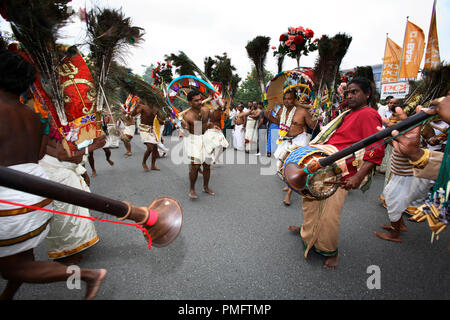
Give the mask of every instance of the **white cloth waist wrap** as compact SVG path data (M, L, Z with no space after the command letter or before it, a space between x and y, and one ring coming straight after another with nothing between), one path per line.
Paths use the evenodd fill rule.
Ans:
M279 145L278 146L274 154L274 157L278 160L277 163L277 172L281 169L286 153L290 153L291 152L298 147L308 146L310 140L306 132L304 132L289 140L283 140L283 142Z
M41 243L48 233L50 228L48 224L49 220L53 217L53 214L45 211L36 210L27 213L8 216L0 216L0 257L4 257L16 254L34 248ZM0 186L0 199L26 205L34 205L46 199L43 197ZM41 167L36 162L9 166L8 168L43 178L48 179L47 175ZM0 211L17 209L23 207L0 203ZM12 241L16 244L8 244L8 241ZM50 208L50 205L43 208Z
M208 129L204 134L203 140L204 142L205 150L207 154L208 155L205 156L213 158L213 153L216 148L219 147L227 148L229 144L222 132L221 130L215 129Z
M141 123L139 126L139 130L142 142L145 143L156 144L158 143L157 138L154 132L153 126L146 125Z
M197 164L201 164L205 162L206 158L206 153L204 143L204 135L187 134L183 139L184 147L184 151L186 155L190 161Z
M133 137L135 132L135 125L131 125L129 126L125 126L125 128L123 130L123 135L127 135Z
M85 218L59 214L55 214L50 224L50 231L46 238L46 244L48 256L53 259L66 257L82 251L88 248L99 241L93 221ZM53 181L85 191L90 192L89 188L85 182L82 176L86 170L82 165L64 161L60 161L52 156L46 155L39 163L44 169L49 178ZM53 201L53 208L58 211L70 213L85 217L90 217L89 210L78 206L59 201Z

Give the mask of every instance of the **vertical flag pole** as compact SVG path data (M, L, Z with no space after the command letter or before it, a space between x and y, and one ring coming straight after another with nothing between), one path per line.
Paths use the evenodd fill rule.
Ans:
M405 30L404 39L402 50L402 53L400 61L400 67L399 74L397 78L397 81L399 81L402 69L403 63L403 54L405 49L405 45L406 35L408 27L409 16L407 16L407 22Z
M388 34L387 32L386 34L386 38L385 49L384 53L383 62L382 74L381 77L382 75L381 84L385 83L383 81L383 77L385 70L385 66L386 60L385 62L387 48Z

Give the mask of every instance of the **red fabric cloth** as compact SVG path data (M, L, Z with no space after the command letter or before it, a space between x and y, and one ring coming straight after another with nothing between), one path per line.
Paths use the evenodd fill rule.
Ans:
M382 120L377 111L369 107L365 107L357 111L353 111L346 115L342 123L336 131L335 131L327 142L327 144L334 145L339 151L361 140L378 132L377 126L382 126ZM377 142L365 148L365 154L363 160L380 165L383 159L385 150L384 144L378 145L382 142ZM352 161L347 161L347 167L350 173L344 178L348 178L352 176L357 172L356 167L352 166Z

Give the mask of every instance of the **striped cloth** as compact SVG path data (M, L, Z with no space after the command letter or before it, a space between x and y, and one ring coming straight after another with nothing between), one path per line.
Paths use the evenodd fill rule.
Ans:
M394 149L393 149L392 153L391 162L391 173L396 175L403 176L413 176L413 165L409 163L409 162L408 158Z

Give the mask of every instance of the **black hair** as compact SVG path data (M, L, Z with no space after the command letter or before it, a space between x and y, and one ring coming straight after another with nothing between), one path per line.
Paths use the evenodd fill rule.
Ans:
M298 95L296 90L295 89L291 89L287 90L285 93L284 91L283 98L289 93L293 95L295 100L296 100L298 99Z
M18 96L27 90L30 85L34 82L36 77L36 73L35 69L31 64L26 61L19 55L8 50L0 50L0 88L7 92L11 93Z
M392 95L390 95L385 98L386 101L394 98Z
M356 77L354 78L348 82L347 87L347 89L350 84L354 84L353 83L358 85L365 94L370 93L371 96L373 94L370 80L368 78L362 77Z
M195 90L192 90L188 93L187 98L187 99L189 102L192 101L193 97L198 95L202 95L201 94L199 91Z
M371 82L368 78L362 77L355 77L347 83L347 89L351 84L355 84L358 85L365 94L369 94L369 96L367 102L370 103L373 101L374 92L372 83Z

